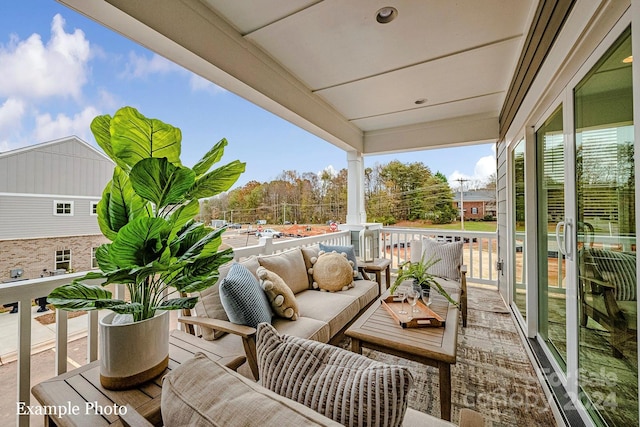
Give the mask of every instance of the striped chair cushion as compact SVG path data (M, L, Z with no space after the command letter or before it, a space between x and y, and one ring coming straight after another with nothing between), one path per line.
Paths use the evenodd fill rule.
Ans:
M636 255L635 252L623 252L593 248L589 252L603 280L615 286L615 299L619 301L637 301Z
M427 238L422 240L422 251L425 260L434 259L440 259L440 261L431 266L428 271L432 275L457 281L460 281L460 266L462 265L463 245L462 241L447 243L438 242L432 239Z
M401 426L407 407L407 396L413 381L411 374L406 367L376 362L361 355L327 344L286 335L281 335L269 324L263 323L258 326L257 337L257 356L261 384L280 395L298 402L337 422L347 426Z

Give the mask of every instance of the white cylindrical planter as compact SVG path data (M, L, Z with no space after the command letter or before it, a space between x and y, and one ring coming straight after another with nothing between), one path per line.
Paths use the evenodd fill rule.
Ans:
M169 311L161 311L153 318L138 322L126 324L111 324L116 313L111 313L100 320L100 381L103 387L113 390L120 390L133 388L162 374L168 366L169 354Z

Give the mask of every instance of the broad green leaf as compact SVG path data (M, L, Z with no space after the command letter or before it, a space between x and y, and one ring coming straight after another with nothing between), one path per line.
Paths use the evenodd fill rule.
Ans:
M245 171L246 164L235 159L235 161L216 169L197 179L194 185L189 191L188 197L200 199L211 197L227 190L235 183L241 174Z
M184 297L180 298L175 298L164 301L159 305L153 308L155 309L166 310L191 309L194 308L197 302L198 298L196 297Z
M120 300L107 300L96 303L96 308L100 309L104 308L109 309L119 314L130 314L141 313L145 307L141 303L135 302L130 303Z
M227 140L223 138L207 153L203 157L196 165L192 168L198 178L208 172L212 165L220 161L224 153L224 149L228 144Z
M148 158L140 161L133 167L129 175L132 186L135 192L141 197L154 203L158 211L169 205L181 203L184 200L186 192L192 187L195 181L195 173L189 168L176 166L172 164L165 158Z
M105 188L102 198L98 204L98 222L103 233L109 239L114 240L117 232L130 221L141 216L148 216L148 212L146 208L147 204L141 197L136 194L126 173L119 167L115 167L113 177L109 184Z
M172 256L177 257L181 257L185 252L208 234L209 230L204 224L194 221L186 224L177 234L175 238L171 241L170 246Z
M190 248L187 251L181 258L184 259L195 258L195 259L208 257L217 253L219 247L222 243L222 239L221 235L223 231L222 229L212 231Z
M117 235L117 231L113 230L111 224L109 216L109 206L111 202L111 182L109 182L103 191L102 197L97 206L97 213L98 217L97 219L99 227L104 236L113 241Z
M88 310L97 309L96 301L107 300L111 299L112 293L101 286L95 285L88 285L81 283L74 282L69 284L61 286L53 290L48 296L47 301L52 304L57 308L69 311Z
M172 231L168 241L173 241L176 236L179 232L189 221L193 220L195 216L199 213L199 203L197 199L195 199L185 205L182 205L173 212L170 219L172 226Z
M147 217L142 217L134 220L121 228L116 239L113 242L109 250L111 258L120 268L130 267L131 268L145 266L155 261L159 260L167 245L167 238L171 230L170 224L165 220L161 218Z
M110 254L110 250L111 244L102 244L96 251L96 260L100 269L107 274L118 270L118 266L112 261Z
M102 115L94 118L90 126L90 127L98 145L102 148L106 155L119 166L124 169L128 169L127 164L122 159L118 158L114 152L111 140L111 136L110 127L112 119L110 115Z
M174 165L180 166L181 139L182 137L180 129L156 119L147 118L132 107L124 107L117 111L111 121L111 142L114 154L131 168L142 159L154 157L160 158L165 157Z

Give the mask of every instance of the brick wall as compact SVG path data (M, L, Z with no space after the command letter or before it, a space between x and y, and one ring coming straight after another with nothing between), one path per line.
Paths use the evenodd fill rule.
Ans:
M36 239L0 241L0 283L10 279L10 270L17 268L25 270L22 278L31 279L41 277L44 268L49 272L55 269L56 250L71 250L71 269L77 272L91 270L91 248L99 246L104 243L110 243L103 235L91 235L89 236L82 236Z

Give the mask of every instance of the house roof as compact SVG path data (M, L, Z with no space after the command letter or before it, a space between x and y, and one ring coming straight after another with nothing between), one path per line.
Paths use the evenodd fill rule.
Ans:
M496 194L495 190L473 190L471 191L463 191L463 198L464 202L496 202ZM453 198L454 202L460 202L460 191L454 192L454 196Z
M294 2L282 0L263 1L249 0L156 0L151 8L146 3L123 0L58 0L194 72L346 150L367 154L375 154L497 141L499 134L500 114L512 86L526 90L527 85L510 84L522 70L536 70L531 64L518 65L533 58L540 63L558 28L547 24L546 19L561 25L564 19L555 19L556 4L571 5L574 1L542 2L531 0L487 0L468 2L395 0L383 3L366 0L334 1L303 0ZM385 5L397 9L396 19L384 25L376 21L377 12ZM529 36L530 28L548 30L550 39ZM536 56L521 55L530 44Z
M3 158L17 155L28 152L42 149L51 146L66 144L70 142L80 144L81 146L90 150L102 159L113 163L111 159L102 152L87 142L74 135L69 136L49 141L47 141L31 145L3 152L0 152L0 158Z

